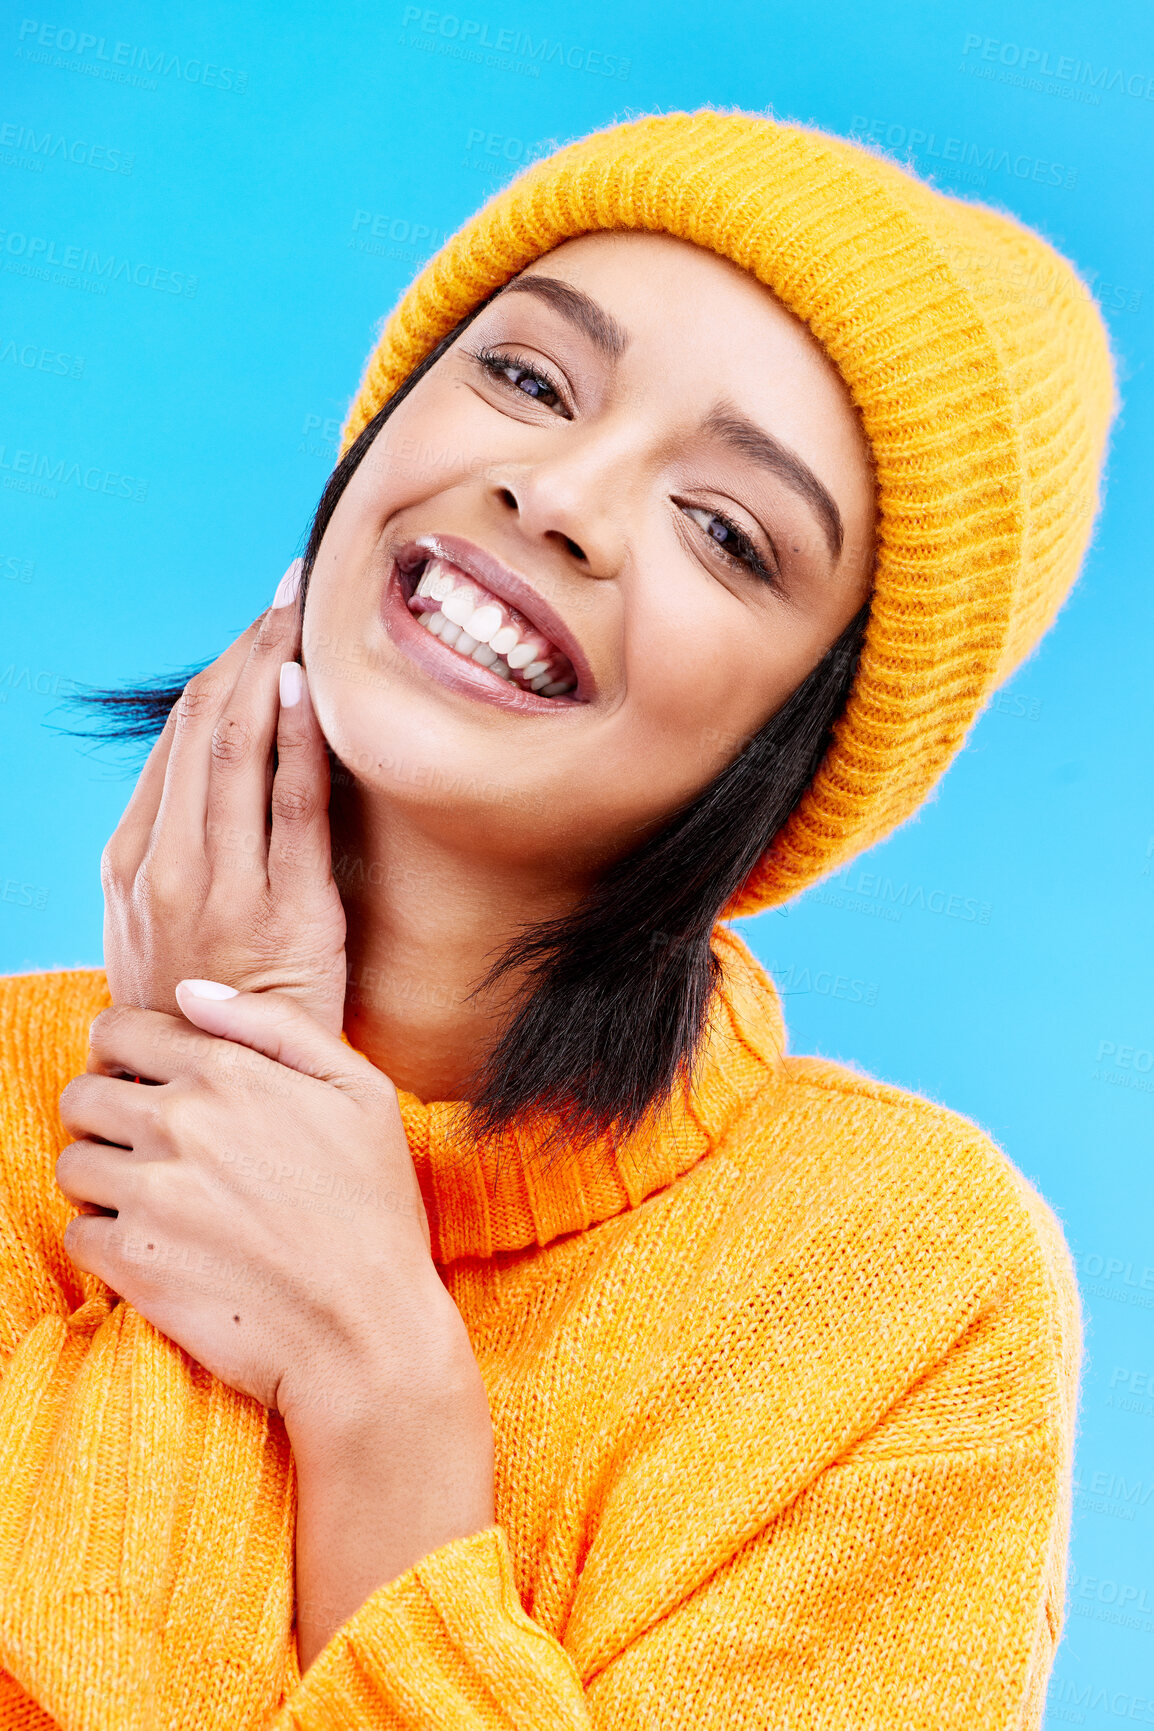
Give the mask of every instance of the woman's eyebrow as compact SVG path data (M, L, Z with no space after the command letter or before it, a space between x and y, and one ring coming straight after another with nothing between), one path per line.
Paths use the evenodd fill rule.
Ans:
M844 538L843 524L837 504L822 483L800 457L729 403L723 401L717 404L703 423L705 431L717 437L737 453L772 471L806 501L820 521L831 552L835 560L840 557Z
M514 278L498 294L525 293L537 295L579 328L612 360L620 358L631 339L621 325L592 298L564 281L540 274L530 274Z

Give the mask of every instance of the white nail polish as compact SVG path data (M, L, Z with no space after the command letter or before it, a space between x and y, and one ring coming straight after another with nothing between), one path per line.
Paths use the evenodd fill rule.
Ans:
M295 600L299 589L304 560L297 558L290 563L278 585L271 605L273 609L288 605Z
M300 664L294 661L289 661L281 664L279 680L281 706L286 707L294 706L300 701L303 685L303 676Z
M192 996L206 999L221 1000L238 994L236 989L215 981L192 978L179 982Z

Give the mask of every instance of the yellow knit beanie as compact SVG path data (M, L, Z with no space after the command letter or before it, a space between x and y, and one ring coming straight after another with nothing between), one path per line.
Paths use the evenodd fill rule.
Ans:
M705 111L642 118L589 136L531 167L473 217L421 272L386 323L344 427L345 448L440 339L494 289L566 239L605 229L661 231L710 249L751 272L809 327L838 367L860 412L876 465L878 516L875 586L863 653L844 716L806 794L726 911L730 917L780 903L884 837L918 807L948 764L985 702L1047 629L1076 576L1097 510L1099 472L1116 397L1106 332L1088 289L1062 255L1013 218L936 191L893 163L842 139L758 116Z

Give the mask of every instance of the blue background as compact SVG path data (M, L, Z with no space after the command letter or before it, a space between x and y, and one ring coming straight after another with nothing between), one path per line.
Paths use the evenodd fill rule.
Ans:
M49 1L1 23L0 458L0 707L7 817L0 846L0 970L100 964L99 854L129 794L123 763L50 731L69 679L113 683L215 657L265 603L300 538L334 455L336 433L379 321L434 245L535 152L636 112L714 104L756 109L888 143L943 185L1018 213L1073 259L1105 303L1125 399L1110 461L1106 507L1081 581L1048 639L981 720L938 795L917 820L838 879L744 928L783 989L794 1049L834 1055L962 1110L988 1129L1059 1212L1078 1263L1088 1320L1069 1622L1052 1684L1047 1723L1154 1722L1154 1233L1150 1229L1154 1062L1150 935L1154 895L1150 546L1151 398L1146 386L1154 292L1149 190L1154 132L1154 15L1147 5L790 3L539 6L524 0L472 0L456 15L346 2L336 16L288 3L78 6ZM132 267L111 281L67 264L84 250ZM461 57L463 26L494 48ZM44 480L60 463L81 482Z

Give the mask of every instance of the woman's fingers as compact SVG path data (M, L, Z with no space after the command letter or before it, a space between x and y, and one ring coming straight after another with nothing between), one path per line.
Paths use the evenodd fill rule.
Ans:
M104 853L108 867L126 881L134 878L151 843L165 788L170 757L178 724L183 695L170 709L163 728L153 745L117 827ZM240 670L261 622L262 614L223 653L208 671L227 677L229 669Z
M186 869L199 861L211 869L214 854L221 853L220 869L257 862L263 876L265 848L264 814L268 790L268 764L275 721L275 671L300 629L294 606L267 609L229 650L189 683L179 703L164 792L158 815L158 845L165 858ZM248 850L235 838L255 835L257 841Z
M268 613L262 614L208 667L189 681L175 707L163 789L154 824L154 848L186 868L203 859L205 848L205 816L210 775L211 737L218 717L236 685Z
M127 1185L131 1177L124 1164L126 1157L131 1160L130 1152L118 1146L114 1152L102 1144L91 1140L79 1140L68 1145L57 1159L55 1171L57 1185L64 1195L85 1214L97 1214L109 1210L116 1211L124 1204Z
M155 741L119 822L105 849L104 859L107 868L126 880L134 878L149 845L163 793L172 742L175 734L177 704L170 709L161 733Z
M264 617L236 683L209 731L208 776L205 798L205 846L214 878L229 871L258 874L253 881L264 886L267 860L267 816L272 783L272 750L277 731L279 706L278 685L280 664L296 655L300 639L300 614L295 604L271 608Z
M274 895L300 901L309 890L328 883L331 872L331 848L328 809L330 775L326 745L309 694L307 676L297 661L284 661L279 672L280 708L276 739L278 762L271 793L272 826L268 851L268 879Z

